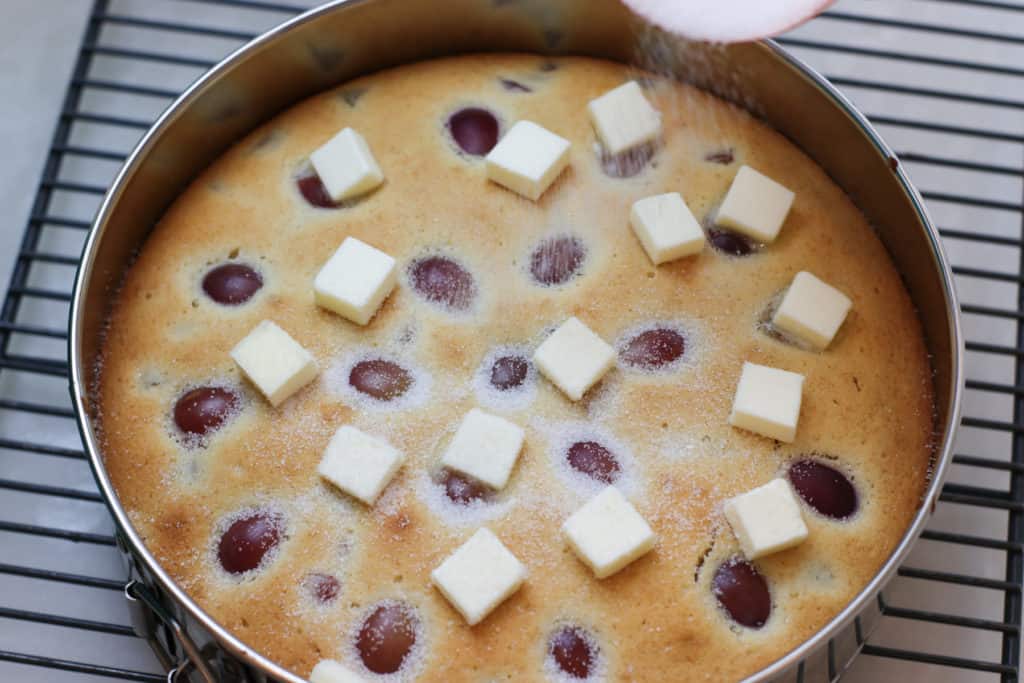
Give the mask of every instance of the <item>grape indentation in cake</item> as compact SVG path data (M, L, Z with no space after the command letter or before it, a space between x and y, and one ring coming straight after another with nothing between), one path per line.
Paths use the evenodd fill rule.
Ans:
M856 489L850 480L840 471L817 460L803 459L792 464L789 469L788 477L795 491L807 504L821 515L838 520L845 520L855 514L858 508L858 497Z
M714 249L722 253L733 256L746 256L752 254L755 250L754 244L746 237L735 232L716 228L711 228L707 230L708 241Z
M612 451L597 441L578 441L570 445L566 453L566 460L572 469L602 483L611 484L617 479L621 471L621 466Z
M234 262L228 262L217 266L206 273L202 281L202 288L208 297L217 303L229 306L234 306L242 304L250 300L263 286L263 278L255 269L242 263Z
M500 126L497 118L490 112L485 109L477 107L471 107L458 110L449 117L447 127L452 138L462 151L472 156L483 156L489 153L498 142Z
M664 327L658 327L640 332L628 340L620 352L620 358L628 366L641 369L652 370L661 369L677 361L684 355L686 348L686 338L679 331Z
M534 280L544 286L560 285L567 282L578 274L586 257L586 249L582 241L573 236L564 235L544 240L535 247L530 258L530 272Z
M476 295L476 285L473 277L466 268L449 258L440 255L426 257L413 262L409 270L409 278L414 291L428 301L439 305L449 310L459 312L467 310L472 304Z
M315 572L308 573L303 583L305 589L313 600L322 605L332 604L340 592L340 582L335 576L323 573Z
M204 437L220 428L238 411L241 403L241 397L236 391L222 386L203 386L191 389L181 396L176 403L173 410L173 418L176 426L184 434L191 437Z
M409 371L393 361L378 358L360 361L353 366L349 373L349 384L359 392L379 401L388 401L401 397L409 390L413 383L413 376Z
M412 608L404 603L390 602L377 606L364 620L357 635L356 648L363 663L370 671L379 674L390 674L398 671L409 657L417 641L419 625L419 620Z
M560 671L570 677L578 679L587 679L595 672L598 654L598 649L591 636L579 626L568 625L560 628L551 636L548 649L549 656Z
M260 567L267 555L276 548L282 538L284 521L280 514L264 510L256 510L238 518L229 525L222 535L218 545L218 558L223 569L228 573L238 575L254 570Z
M441 482L444 488L445 496L453 503L460 505L470 505L478 501L484 500L490 495L491 491L486 485L474 479L446 468L441 475Z
M771 612L771 597L766 580L751 563L739 557L733 557L718 567L712 580L712 591L719 604L735 622L745 627L755 629L761 628L767 621Z
M529 93L533 91L531 87L513 79L504 78L500 79L501 84L506 91L522 93Z
M529 372L529 361L522 356L506 355L495 359L490 371L490 385L500 391L509 391L521 387L526 380Z
M334 201L330 196L325 186L319 176L310 168L299 175L296 179L296 186L300 193L310 205L320 208L336 208L340 205Z
M717 151L708 153L704 158L707 162L725 165L733 164L734 158L734 153L732 149L724 149Z
M655 143L648 143L615 155L611 154L602 148L600 152L600 164L603 172L609 177L621 179L634 177L643 171L654 157L657 150Z

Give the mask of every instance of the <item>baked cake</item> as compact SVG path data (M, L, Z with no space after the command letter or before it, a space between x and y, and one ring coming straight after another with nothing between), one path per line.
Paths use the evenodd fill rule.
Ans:
M929 473L933 407L929 366L916 312L883 246L849 198L803 152L745 112L694 88L602 60L523 55L474 55L413 64L367 76L302 102L247 136L197 179L166 212L127 274L109 323L97 393L105 461L123 505L153 554L202 608L256 651L314 681L735 680L755 672L815 634L870 580L897 544L919 506Z

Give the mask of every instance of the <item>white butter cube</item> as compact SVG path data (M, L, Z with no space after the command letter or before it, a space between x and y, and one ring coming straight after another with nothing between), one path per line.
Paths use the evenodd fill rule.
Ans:
M747 558L751 560L790 548L804 541L809 534L801 514L800 507L787 481L780 478L726 501L724 512Z
M383 252L355 238L347 237L318 273L314 282L315 301L320 306L334 312L359 325L366 325L393 289L397 279L397 271L395 259Z
M366 679L358 675L334 660L321 660L314 668L310 674L309 683L366 683Z
M575 553L592 569L597 578L604 578L617 572L652 549L656 538L648 524L616 487L610 485L575 512L563 525L562 529Z
M356 197L376 188L383 182L384 177L364 138L352 128L345 128L311 154L310 159L311 165L323 184L329 196L337 202Z
M501 489L506 485L524 442L524 429L505 419L474 408L465 415L442 459L444 466L467 475L495 489Z
M613 156L658 139L661 133L661 115L646 99L638 83L630 80L588 103L588 111L595 129L606 151Z
M792 191L748 166L744 165L738 171L725 197L716 217L717 224L747 235L763 243L772 242L777 236L792 205L795 195Z
M271 321L265 319L233 348L230 354L242 371L275 408L289 397L314 379L319 371L314 357L280 327Z
M730 424L779 441L790 442L794 441L800 410L804 375L747 362L743 366L729 420Z
M536 200L542 195L569 163L569 141L530 121L523 120L516 123L505 135L486 157L487 177L493 181L531 200Z
M403 454L385 441L369 435L349 425L344 425L337 430L328 444L318 468L319 475L347 493L371 506L400 467L404 458Z
M526 579L527 572L525 567L492 532L485 528L481 528L431 573L433 583L471 626L480 622L501 603L517 591Z
M706 238L703 230L679 193L667 193L639 200L633 204L630 219L634 231L652 262L656 265L700 252L704 246Z
M539 370L571 399L577 401L612 368L615 360L614 349L576 318L572 317L567 320L544 341L534 353L533 360Z
M842 292L819 279L811 273L803 271L798 273L787 291L772 320L775 327L821 350L829 346L852 306L852 301Z

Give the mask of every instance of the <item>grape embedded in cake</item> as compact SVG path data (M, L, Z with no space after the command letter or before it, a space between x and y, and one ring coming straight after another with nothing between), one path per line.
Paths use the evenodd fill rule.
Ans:
M498 120L494 114L485 109L477 107L469 107L455 112L448 118L447 127L450 135L462 152L474 157L479 157L487 154L494 148L498 141L500 126Z
M857 513L859 506L859 498L857 490L848 477L838 470L816 459L806 458L797 461L790 465L788 472L789 481L803 501L819 514L834 520L847 520Z
M714 228L708 228L707 233L708 241L715 250L726 255L739 257L748 256L756 252L756 246L747 237L736 232Z
M495 359L491 367L489 379L491 386L499 391L506 392L521 387L526 380L529 372L529 361L521 356L507 355Z
M376 401L384 403L398 399L410 391L414 383L413 375L409 370L395 362L384 358L372 358L356 362L349 371L348 381L351 387L360 393Z
M535 282L544 286L560 285L569 281L579 274L587 254L586 249L580 239L570 235L563 235L546 239L536 246L530 256L530 272Z
M228 262L217 266L206 273L202 281L202 289L209 298L217 303L227 306L238 306L247 302L263 287L263 278L257 270L247 264L236 262Z
M408 665L420 640L421 620L416 610L409 604L399 601L385 601L372 608L363 621L356 635L355 648L365 667L373 673L382 674L396 673Z
M764 626L770 617L772 610L772 598L767 581L753 564L739 557L734 557L721 564L717 569L712 580L712 591L719 604L732 620L742 626L752 629L758 629Z
M454 504L464 506L471 505L479 501L486 500L493 491L483 483L454 471L445 469L440 476L440 482L444 489L445 496Z
M594 674L597 668L600 651L592 635L588 633L581 627L574 625L566 625L560 627L550 638L548 646L548 655L559 671L574 679L587 679Z
M645 330L629 338L620 350L620 358L624 364L630 367L651 371L656 371L670 368L685 355L687 345L686 338L680 331L666 327L658 327Z
M414 291L424 299L452 312L461 313L470 309L477 295L477 286L472 274L462 265L451 258L439 255L433 255L413 261L408 270L408 277Z
M242 398L236 390L222 386L203 386L190 389L178 399L173 410L174 425L187 437L201 439L218 430L237 413L241 406Z
M611 484L617 479L621 472L622 468L612 451L602 444L591 440L573 442L566 451L566 461L572 469L596 481L606 484Z

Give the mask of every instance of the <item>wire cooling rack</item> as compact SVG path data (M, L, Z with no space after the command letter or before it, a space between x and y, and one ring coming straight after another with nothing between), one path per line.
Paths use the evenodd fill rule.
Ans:
M835 82L869 115L909 169L941 229L956 273L968 342L965 414L953 471L929 528L880 602L884 616L846 680L1018 681L1024 534L1024 56L1024 0L848 0L780 41ZM134 142L178 92L235 46L315 2L239 0L95 0L0 315L0 681L166 680L144 642L133 634L122 597L125 573L114 545L113 528L84 459L67 394L66 322L72 280L87 228L106 187Z

